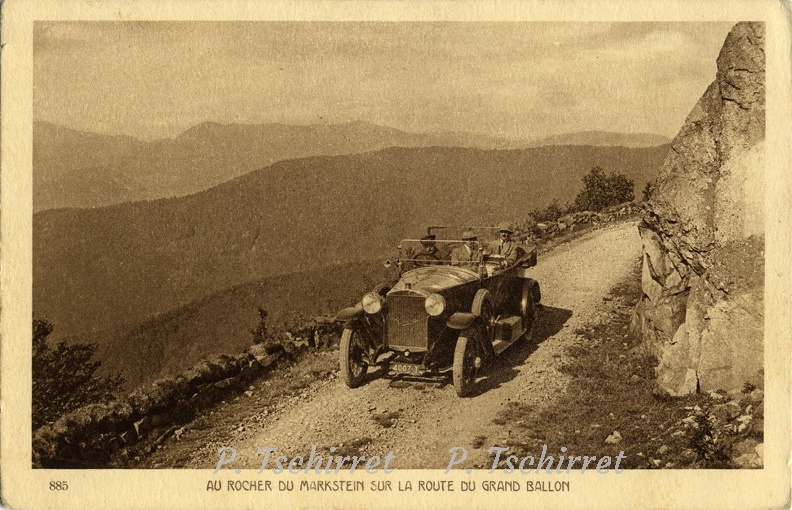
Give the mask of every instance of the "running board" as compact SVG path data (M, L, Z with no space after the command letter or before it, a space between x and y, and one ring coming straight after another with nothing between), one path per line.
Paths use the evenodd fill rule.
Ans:
M503 340L496 340L493 344L493 349L496 355L498 355L502 352L512 344L512 342L507 342Z
M522 328L522 319L518 316L511 316L499 319L495 324L495 339L493 343L493 350L497 356L506 349L519 338L524 332Z

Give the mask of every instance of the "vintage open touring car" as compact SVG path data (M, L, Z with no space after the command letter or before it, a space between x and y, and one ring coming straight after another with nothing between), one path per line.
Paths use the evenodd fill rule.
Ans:
M528 269L536 265L536 249L523 246L518 247L516 263L506 266L502 256L490 254L486 244L473 239L471 230L458 237L449 236L452 227L429 227L427 236L422 239L405 239L398 246L398 256L395 262L399 277L394 285L383 284L363 296L358 304L340 311L335 318L345 323L340 346L340 363L342 376L347 386L354 388L363 384L369 366L383 366L388 372L420 377L445 377L451 372L456 393L460 396L468 395L474 387L477 370L522 337L531 338L541 294L538 282L531 278ZM479 254L466 263L452 260L447 254L466 243ZM443 228L445 239L438 239L434 232ZM485 230L477 227L474 232Z

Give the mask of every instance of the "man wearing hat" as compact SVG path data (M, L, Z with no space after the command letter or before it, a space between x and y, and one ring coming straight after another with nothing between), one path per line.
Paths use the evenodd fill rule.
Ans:
M513 265L516 263L518 256L518 244L510 238L513 233L513 228L509 223L505 222L498 225L500 239L491 243L489 247L491 254L504 256L502 264L505 268Z
M476 270L481 262L481 253L478 248L477 237L475 233L471 230L466 230L462 235L462 239L466 242L461 246L459 246L452 251L451 256L451 261L452 265L458 266L470 269Z

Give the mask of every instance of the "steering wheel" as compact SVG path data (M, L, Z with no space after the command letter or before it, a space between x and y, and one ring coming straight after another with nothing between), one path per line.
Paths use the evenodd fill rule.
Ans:
M484 255L484 263L487 270L487 275L490 276L505 269L505 258L503 255L493 254Z
M439 263L439 259L434 255L426 253L419 253L413 257L413 261L416 267L424 267L432 265Z

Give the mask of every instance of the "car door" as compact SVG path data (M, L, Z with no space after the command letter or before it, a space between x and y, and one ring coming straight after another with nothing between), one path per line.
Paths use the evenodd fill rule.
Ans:
M512 266L485 278L482 286L487 289L492 297L496 315L512 314L513 312L511 304L516 300L517 285L520 281L517 277L518 266Z

